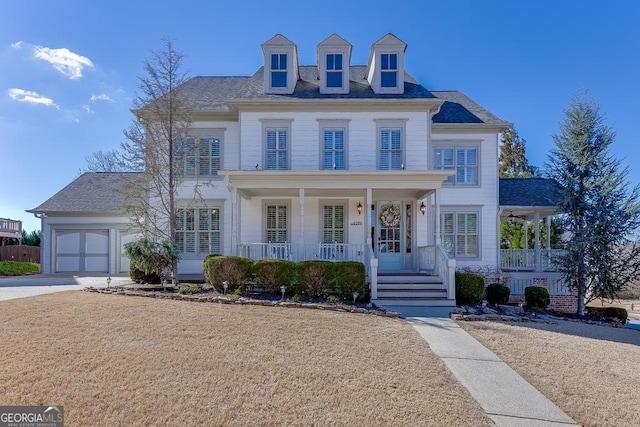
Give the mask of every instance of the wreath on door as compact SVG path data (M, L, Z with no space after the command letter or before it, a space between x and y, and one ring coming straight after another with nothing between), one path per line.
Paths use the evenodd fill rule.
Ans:
M397 227L400 222L400 214L396 208L392 204L383 209L380 215L380 220L383 226L389 228Z

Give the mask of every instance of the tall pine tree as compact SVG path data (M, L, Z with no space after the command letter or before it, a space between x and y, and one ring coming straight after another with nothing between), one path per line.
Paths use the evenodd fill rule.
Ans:
M527 178L535 175L535 168L530 166L525 154L526 148L526 141L520 137L513 125L502 134L499 157L499 176L503 178Z
M562 200L560 205L562 228L568 232L564 255L557 260L557 265L569 287L578 293L578 314L584 314L585 304L597 298L612 299L632 281L636 279L640 270L640 247L632 238L640 224L639 187L628 185L628 168L622 166L620 161L612 156L609 150L615 139L615 131L607 125L598 103L588 96L587 90L580 90L573 98L559 127L559 133L553 136L555 146L548 158L547 173L562 186Z

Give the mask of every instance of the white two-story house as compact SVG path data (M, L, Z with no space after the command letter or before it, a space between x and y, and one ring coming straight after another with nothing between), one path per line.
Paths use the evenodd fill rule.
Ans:
M186 154L184 182L178 193L179 219L177 229L181 275L202 275L202 259L210 253L233 254L258 258L357 260L366 264L373 300L406 296L382 286L388 282L412 282L408 278L427 271L440 276L441 297L452 301L452 269L467 266L499 265L499 211L497 166L499 133L510 125L457 91L428 91L405 70L406 43L389 33L371 45L368 64L351 64L351 44L335 34L316 45L317 65L298 65L298 46L280 34L261 45L265 64L249 77L204 76L192 78L179 88L196 99L191 135L195 149ZM125 273L129 267L121 246L132 239L126 216L120 212L112 192L122 174L83 174L80 178L31 212L43 217L43 273L63 271ZM79 203L84 193L91 201ZM196 182L200 193L193 198Z

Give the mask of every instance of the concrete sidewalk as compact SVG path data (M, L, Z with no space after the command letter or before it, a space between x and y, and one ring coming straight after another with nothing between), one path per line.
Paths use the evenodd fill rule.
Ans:
M578 425L558 407L543 395L494 354L472 337L449 318L443 317L410 317L406 320L415 328L426 341L434 353L441 358L447 367L467 390L498 427L534 427L569 426Z
M68 275L55 274L49 275L35 274L37 275L31 275L11 277L0 277L0 300L5 300L26 297L69 290L81 290L86 287L90 286L99 287L107 287L107 275L94 275L90 276ZM111 278L111 282L110 286L114 286L131 283L131 279L127 276L116 276Z

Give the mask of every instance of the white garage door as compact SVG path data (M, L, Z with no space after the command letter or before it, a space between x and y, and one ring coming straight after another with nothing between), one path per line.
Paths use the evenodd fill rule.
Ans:
M121 234L120 255L120 273L124 273L128 274L129 272L130 260L125 251L124 245L135 240L136 234Z
M56 230L56 272L104 273L108 273L109 269L109 234L108 230L88 230L84 231L72 230Z

